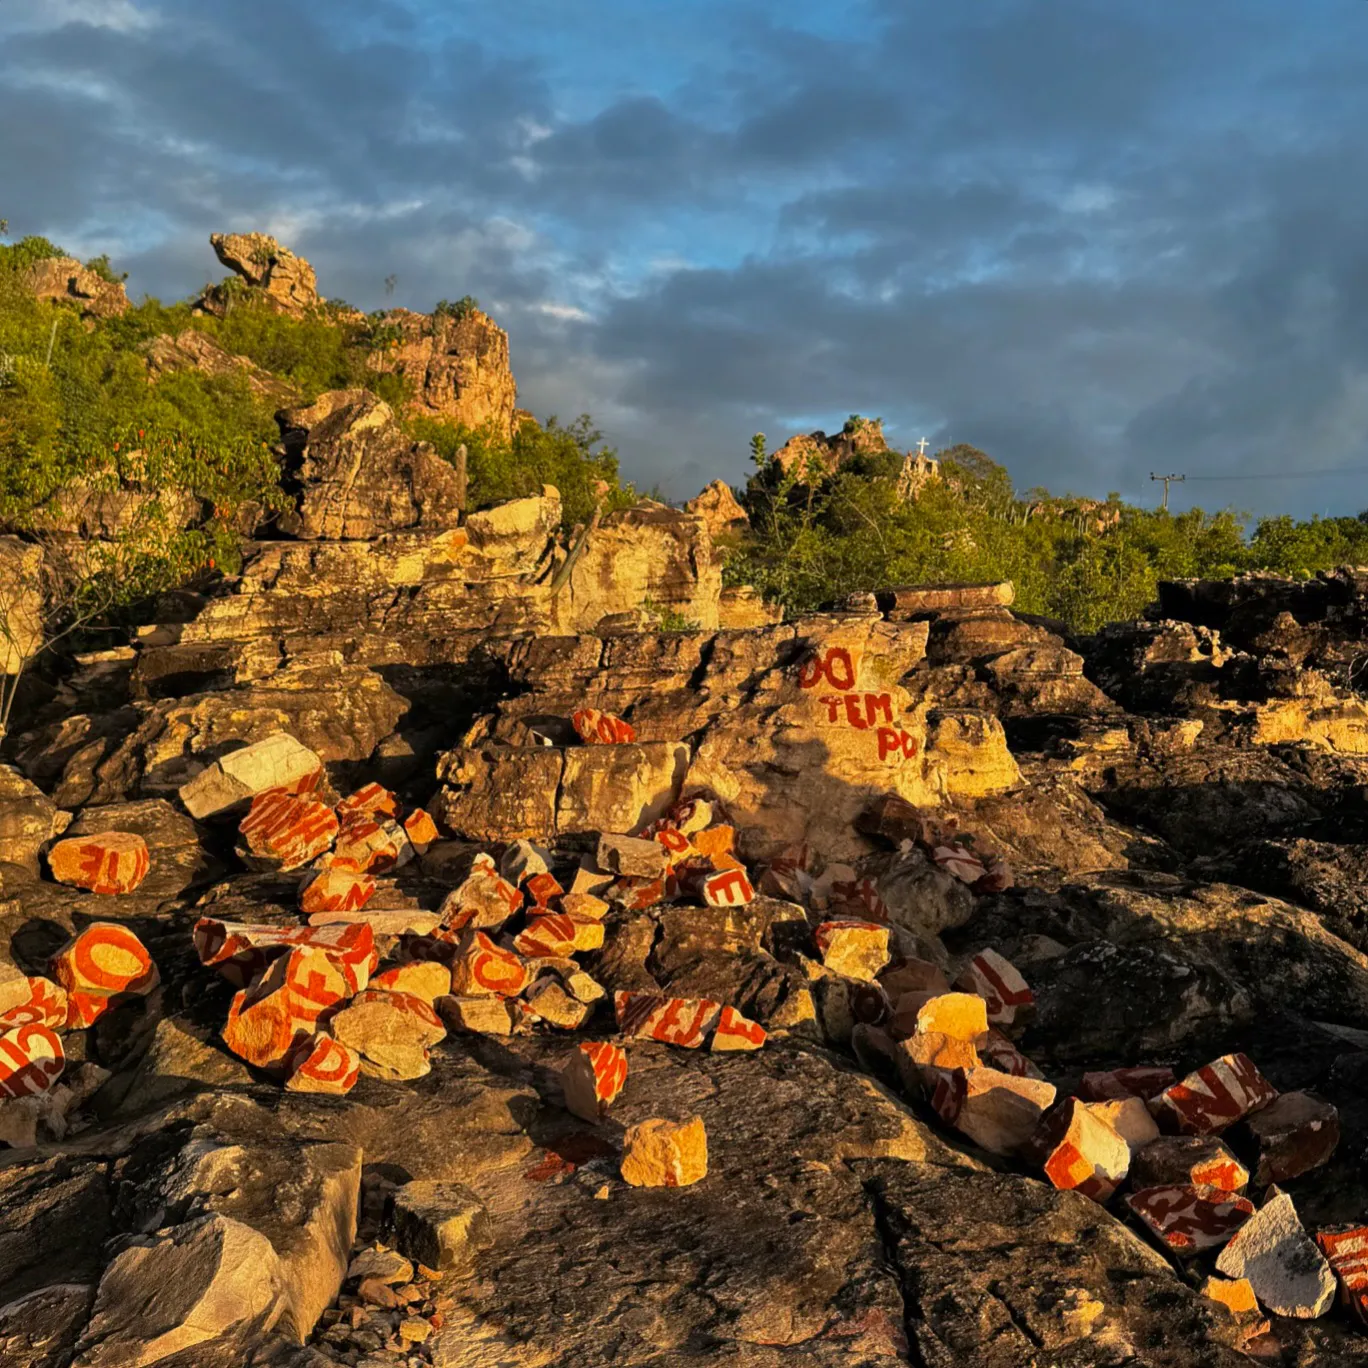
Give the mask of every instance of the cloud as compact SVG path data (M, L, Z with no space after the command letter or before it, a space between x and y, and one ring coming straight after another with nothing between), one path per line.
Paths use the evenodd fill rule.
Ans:
M1368 10L1347 0L1308 0L1294 25L1274 0L1216 0L1181 12L1143 0L987 0L968 8L825 0L699 0L647 24L622 0L518 0L512 19L418 0L239 0L230 9L183 0L54 0L0 12L0 177L13 230L41 232L84 253L112 250L137 290L185 296L219 271L206 240L210 231L265 227L314 260L323 291L375 308L391 298L415 307L474 293L508 325L523 404L544 413L592 411L639 482L682 496L714 476L742 479L748 436L839 424L851 410L884 415L892 437L973 441L1007 463L1017 481L1149 499L1151 466L1213 474L1368 465L1359 448L1368 405L1368 160L1358 136L1368 110ZM1321 508L1328 488L1315 482L1194 484L1183 488L1267 511Z

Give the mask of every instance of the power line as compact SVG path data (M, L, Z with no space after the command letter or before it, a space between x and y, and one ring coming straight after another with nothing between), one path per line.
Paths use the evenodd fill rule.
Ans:
M1186 481L1217 482L1241 482L1250 480L1273 479L1300 479L1325 478L1339 476L1368 476L1368 468L1338 468L1329 470L1255 473L1235 475L1187 475L1183 477Z

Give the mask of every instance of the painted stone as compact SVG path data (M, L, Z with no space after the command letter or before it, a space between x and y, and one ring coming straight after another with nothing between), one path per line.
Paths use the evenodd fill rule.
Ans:
M360 1058L354 1051L327 1035L321 1033L304 1042L290 1057L285 1089L295 1092L345 1096L354 1087L359 1078Z
M1136 1188L1190 1185L1237 1193L1243 1192L1249 1181L1249 1171L1216 1136L1192 1136L1188 1137L1159 1137L1139 1149L1132 1163L1132 1181Z
M1075 1190L1097 1202L1105 1203L1125 1179L1130 1163L1130 1148L1121 1136L1079 1099L1071 1098L1047 1118L1039 1142L1045 1154L1043 1168L1048 1179L1059 1190Z
M50 975L67 992L67 1025L71 1029L90 1027L118 997L125 994L145 996L158 986L161 978L148 952L131 930L122 924L96 922L68 941L53 957L49 966Z
M519 955L496 944L485 932L470 929L461 935L451 967L451 993L459 997L495 996L516 997L526 989L530 980L529 968Z
M11 979L0 980L0 1031L31 1024L40 1024L59 1031L66 1026L68 1011L66 991L60 984L46 977L17 975Z
M311 795L294 795L283 789L272 789L252 798L250 809L238 828L242 839L238 853L249 866L261 869L287 871L301 868L330 849L339 831L338 817L328 806Z
M700 887L700 895L706 906L717 907L743 906L752 902L757 895L743 867L721 869L703 878Z
M410 995L369 989L358 995L331 1019L331 1029L334 1037L360 1055L360 1072L388 1081L405 1081L424 1076L430 1071L428 1049L445 1038L446 1032L441 1020L430 1005Z
M561 958L574 954L576 947L576 923L569 917L562 914L551 914L532 918L523 931L514 936L513 943L519 953L531 958ZM602 934L601 925L597 923L588 924L597 927Z
M13 1028L0 1036L0 1098L13 1099L38 1096L49 1091L61 1077L65 1064L65 1055L61 1040L51 1028L39 1023L31 1023Z
M999 1027L1014 1025L1020 1014L1027 1012L1034 1003L1033 993L1022 976L1009 961L992 949L986 949L972 957L954 983L962 991L976 993L985 999L989 1023Z
M700 1048L718 1022L722 1008L720 1003L706 999L679 998L643 992L620 991L615 994L614 1003L618 1029L627 1039L650 1039L687 1048Z
M477 857L467 878L444 899L439 910L442 925L453 931L469 929L496 930L523 908L524 900L521 890L514 884L499 875L492 861L487 857Z
M1084 1100L1103 1101L1136 1096L1148 1101L1169 1087L1177 1080L1173 1069L1163 1066L1135 1066L1111 1070L1088 1072L1083 1075L1079 1093Z
M1180 1184L1141 1188L1125 1198L1127 1205L1149 1231L1171 1252L1186 1256L1221 1247L1255 1214L1253 1204L1245 1198L1219 1189Z
M365 988L378 962L373 929L366 922L336 922L320 926L276 927L234 923L206 917L198 920L191 935L202 965L217 968L230 983L244 988L263 973L268 963L294 948L307 946L325 951L346 977L353 993Z
M328 867L350 871L380 873L407 864L414 857L414 850L403 828L397 821L382 814L356 813L348 816L341 824L332 853L327 857Z
M47 856L53 879L61 883L104 895L119 895L131 893L140 885L150 870L150 855L143 837L131 833L107 832L96 835L70 838L54 845Z
M561 1079L566 1106L573 1114L593 1123L599 1122L622 1091L627 1077L628 1061L626 1051L608 1042L587 1042L580 1045L562 1072Z
M451 969L445 965L433 960L414 960L385 970L371 978L367 986L386 991L407 993L433 1005L438 998L451 993Z
M629 744L636 740L635 730L629 723L610 713L590 708L584 708L572 712L571 723L583 744Z
M1247 1135L1251 1156L1255 1161L1254 1181L1261 1186L1290 1180L1328 1161L1339 1143L1340 1127L1336 1108L1323 1099L1304 1091L1282 1093L1268 1104L1247 1117L1241 1129Z
M320 870L300 886L299 896L300 910L309 915L358 911L370 901L377 889L376 880L369 875L336 868L326 868Z
M731 1006L723 1006L710 1046L712 1052L743 1051L754 1051L763 1047L768 1037L766 1030L758 1023L749 1019Z
M1338 1281L1340 1300L1361 1325L1368 1326L1368 1225L1345 1225L1320 1230L1316 1237L1318 1246L1330 1265Z
M1247 1055L1235 1053L1220 1058L1200 1068L1153 1098L1150 1104L1152 1112L1162 1128L1189 1134L1218 1133L1272 1101L1278 1095Z
M337 803L337 814L342 821L358 815L374 817L378 815L393 818L398 814L398 800L395 794L377 782L370 782Z

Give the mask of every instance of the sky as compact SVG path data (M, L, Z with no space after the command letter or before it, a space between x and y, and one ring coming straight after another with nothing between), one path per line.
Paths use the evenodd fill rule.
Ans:
M837 429L851 412L881 417L893 445L973 443L1007 466L1018 487L1158 502L1150 472L1187 472L1170 503L1271 513L1354 513L1368 506L1368 11L1362 0L935 0L267 0L0 0L0 210L13 236L42 233L81 257L108 251L134 297L182 298L223 273L207 242L211 231L268 231L316 265L321 291L367 310L472 295L508 330L521 404L541 417L591 412L637 485L684 498L712 479L744 480L751 435Z

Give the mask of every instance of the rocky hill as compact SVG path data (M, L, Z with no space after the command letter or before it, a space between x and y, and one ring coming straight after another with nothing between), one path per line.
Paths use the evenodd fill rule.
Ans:
M723 588L718 544L744 516L723 487L680 509L638 500L565 529L559 490L472 509L462 476L373 391L354 387L279 400L285 498L274 519L255 520L238 569L166 595L128 640L80 657L23 698L0 758L0 1368L689 1365L1331 1365L1364 1361L1368 1240L1368 902L1361 890L1368 811L1368 571L1165 583L1150 616L1082 636L1015 608L1011 583L891 586L785 622L744 588ZM313 274L272 247L216 243L282 311L308 307ZM405 332L390 360L431 375L469 315ZM479 366L447 373L412 403L465 393L514 424L511 392L478 384ZM147 354L153 367L237 365L174 333ZM0 542L20 574L27 544Z

